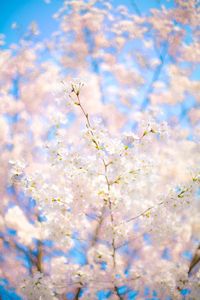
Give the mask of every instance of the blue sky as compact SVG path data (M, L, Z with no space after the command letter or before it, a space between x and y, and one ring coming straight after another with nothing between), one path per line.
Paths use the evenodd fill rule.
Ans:
M52 31L56 29L56 22L52 19L52 15L56 12L61 5L63 0L53 0L53 4L47 4L42 0L0 0L0 33L6 34L6 43L9 44L17 41L21 32L23 33L31 22L34 21L38 22L40 29L41 33L41 37L48 37ZM18 31L11 29L11 24L16 22L21 29Z
M51 32L55 30L57 25L56 21L52 19L52 15L57 11L62 4L64 0L51 0L51 3L47 4L44 0L0 0L0 34L6 34L6 46L13 42L17 41L21 33L23 33L32 21L36 21L39 25L41 33L40 38L49 37ZM161 4L169 7L173 5L173 1L163 0L123 0L112 0L112 2L115 6L122 4L126 5L130 9L128 10L134 11L134 3L137 5L142 13L146 13L150 8L159 7ZM18 31L11 29L11 25L15 22L21 27Z

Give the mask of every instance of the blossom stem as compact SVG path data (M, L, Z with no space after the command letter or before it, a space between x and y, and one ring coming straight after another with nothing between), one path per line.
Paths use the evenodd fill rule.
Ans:
M114 223L114 219L112 207L112 203L109 195L108 197L108 201L110 214L111 223L112 231L112 249L113 267L114 272L115 274L116 264L116 253L115 238ZM108 166L105 162L104 160L103 160L105 172L104 176L106 181L107 185L108 194L110 193L111 185L108 178L107 171ZM118 288L114 282L114 291L115 291L117 295L120 300L124 300L123 299L119 293Z
M100 148L99 144L92 129L88 113L87 113L82 105L78 94L77 96L77 100L78 100L77 104L80 108L82 112L86 119L86 125L92 138L92 140L98 150ZM114 271L116 266L115 251L115 243L114 222L114 218L112 208L112 204L110 198L110 196L108 196L108 202L110 214L112 230L112 249L113 267ZM104 211L106 207L106 201L102 209L101 217L96 228L93 240L91 244L92 248L95 245L98 239L99 231L103 222L104 215ZM107 173L107 169L109 164L106 164L105 160L103 157L102 160L104 167L105 173L104 171L104 176L106 181L108 193L109 195L111 185L108 178ZM82 289L83 288L79 287L76 292L74 300L78 300ZM114 283L114 290L120 300L124 300L123 299L119 293L117 287Z

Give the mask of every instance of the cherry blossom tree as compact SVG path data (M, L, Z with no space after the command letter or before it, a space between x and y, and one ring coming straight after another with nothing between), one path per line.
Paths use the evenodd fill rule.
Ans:
M69 143L66 132L58 129L55 140L48 144L49 157L46 162L37 167L37 171L26 174L24 165L15 165L12 174L12 180L17 183L19 177L26 192L35 199L45 218L44 222L38 224L42 240L49 239L58 244L68 252L78 241L84 249L85 261L83 265L77 264L63 256L58 259L51 261L51 267L46 265L49 274L45 276L37 274L31 279L25 280L22 289L27 298L34 299L40 295L45 299L73 290L76 300L82 295L87 299L94 299L96 294L103 289L111 292L111 298L122 299L120 288L125 287L128 292L134 289L143 297L145 284L158 292L159 297L167 297L178 298L181 290L191 287L193 293L198 293L198 274L193 278L188 278L188 262L180 255L191 243L191 238L193 223L191 216L197 214L199 204L196 195L199 182L199 173L189 173L188 166L192 171L199 162L198 152L199 148L197 144L186 140L174 131L167 129L164 123L159 124L152 120L138 128L137 132L121 133L117 136L113 136L99 121L92 122L82 103L80 90L82 83L75 82L71 84L71 91L69 91L69 101L80 109L85 120L86 128L83 132L78 144ZM33 285L39 287L33 294ZM191 150L194 156L191 160ZM51 279L51 285L47 282Z
M200 272L198 266L198 256L193 256L199 244L200 227L199 186L200 181L199 156L199 83L197 79L199 56L199 7L197 1L176 1L171 8L160 7L143 14L133 1L134 14L124 6L113 6L108 1L66 1L54 17L59 23L59 28L49 40L37 41L39 30L34 22L18 43L0 51L1 114L1 190L2 200L0 221L1 229L1 278L6 279L24 299L145 299L156 295L160 299L182 299L185 292L187 298L198 300L200 292ZM83 78L84 82L78 79L72 81L73 76Z

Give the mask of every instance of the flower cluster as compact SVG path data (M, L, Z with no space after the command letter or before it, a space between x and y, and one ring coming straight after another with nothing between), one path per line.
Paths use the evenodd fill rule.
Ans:
M152 275L155 279L153 287L162 295L180 297L180 291L184 286L180 288L178 281L186 282L187 269L186 262L181 266L177 262L178 255L185 247L184 243L189 243L192 235L190 217L198 203L196 199L196 192L198 188L198 175L192 177L186 167L191 164L189 149L187 157L185 151L180 146L185 140L176 141L176 134L172 132L161 137L163 132L170 131L166 124L160 123L155 120L142 121L140 126L136 132L122 133L115 135L111 134L99 120L92 121L85 109L78 91L80 84L72 89L77 101L73 104L80 110L86 126L82 132L78 143L69 143L65 136L65 131L61 131L48 145L47 162L37 166L38 170L31 173L24 173L21 180L25 193L34 197L41 212L45 219L41 224L45 237L69 252L74 248L77 242L85 245L84 255L86 260L85 265L74 265L69 260L62 269L61 283L66 280L67 284L75 289L75 296L83 289L89 299L103 289L110 289L112 297L121 299L118 289L122 285L128 286L134 283L142 294L141 282L146 281L150 286ZM179 243L171 259L160 260L159 256L166 246L175 247L175 243ZM173 170L171 161L176 161L176 173L172 180L169 176ZM157 261L149 260L149 251L154 251ZM138 248L140 250L133 261L130 254ZM193 143L192 150L198 151L198 147ZM131 271L126 274L125 270L131 266ZM197 156L197 160L193 159L193 166L199 161ZM182 185L178 185L181 173ZM145 235L149 236L149 243L145 239Z

